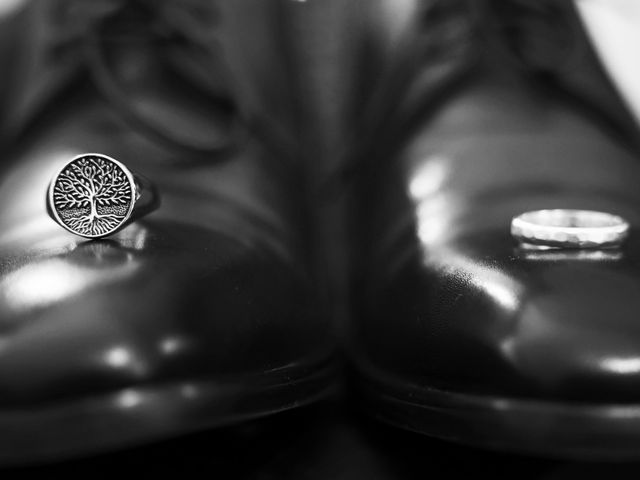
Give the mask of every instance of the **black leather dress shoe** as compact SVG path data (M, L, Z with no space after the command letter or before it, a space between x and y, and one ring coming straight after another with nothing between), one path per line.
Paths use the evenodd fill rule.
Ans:
M456 32L460 55L424 56L423 71L405 91L440 92L430 110L402 114L370 136L366 168L361 169L354 202L358 241L355 245L355 313L350 334L350 353L361 396L372 415L398 426L449 440L491 448L545 455L591 458L637 458L640 454L640 237L640 168L636 126L601 71L585 38L580 36L572 12L563 7L549 19L571 22L561 33L577 32L569 60L522 64L519 71L497 51L461 28L452 15L449 32ZM532 251L518 247L509 232L512 217L525 211L547 208L573 208L597 210L623 215L633 226L627 243L620 249ZM535 52L548 60L562 52L549 49ZM395 111L406 97L396 91ZM436 81L443 70L452 73L442 81ZM465 87L449 88L460 79ZM532 21L533 37L540 33ZM448 17L431 17L438 22Z
M324 396L330 388L332 343L310 270L305 227L305 203L294 127L290 121L287 78L281 65L284 48L271 33L275 2L235 1L221 2L112 2L104 12L85 2L32 2L28 7L33 22L43 22L24 43L35 63L13 95L12 139L2 153L0 184L0 465L46 461L108 450L219 426L300 406ZM163 199L159 210L108 239L90 242L63 230L46 215L45 196L51 176L70 158L85 151L108 154L154 181ZM50 36L39 46L41 35Z

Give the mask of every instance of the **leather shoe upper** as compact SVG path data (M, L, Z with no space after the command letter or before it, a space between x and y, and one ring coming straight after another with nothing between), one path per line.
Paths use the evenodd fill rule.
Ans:
M640 220L640 168L636 151L611 130L601 116L558 90L539 89L508 68L493 68L479 68L464 88L450 98L432 117L413 130L403 145L376 158L355 189L356 246L354 250L356 295L350 347L356 364L380 376L461 393L528 398L629 402L640 400L640 326L640 244L635 227ZM548 208L574 208L599 210L623 215L632 225L631 237L621 250L529 251L519 248L509 234L511 217L525 211Z
M300 171L287 160L294 156L290 144L248 128L222 159L156 141L124 119L116 106L96 88L83 66L57 91L39 98L35 116L18 130L2 153L0 186L0 406L41 405L49 401L146 384L160 384L177 379L257 379L268 373L296 369L311 372L328 358L332 347L308 265L304 202L300 188ZM163 203L158 211L104 241L86 241L63 230L46 215L45 192L53 173L70 158L85 151L109 154L155 182ZM148 43L132 44L127 57L111 58L127 85L128 100L170 131L189 132L185 125L210 129L210 136L231 135L224 115L211 107L216 101L206 91L149 64ZM223 28L222 43L238 49L231 57L231 69L246 74L237 84L245 85L242 100L265 93L264 81L274 90L269 101L279 97L283 85L256 72L246 72L252 56L239 47L249 41L236 26L249 2L226 2L232 25ZM273 117L273 125L286 124L282 117ZM258 117L266 111L257 107L252 113Z

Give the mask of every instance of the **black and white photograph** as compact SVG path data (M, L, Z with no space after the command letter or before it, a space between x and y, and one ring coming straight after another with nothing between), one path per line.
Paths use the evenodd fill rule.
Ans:
M640 477L640 0L0 0L0 478L208 478L238 480L412 480L462 478L545 480L636 479Z

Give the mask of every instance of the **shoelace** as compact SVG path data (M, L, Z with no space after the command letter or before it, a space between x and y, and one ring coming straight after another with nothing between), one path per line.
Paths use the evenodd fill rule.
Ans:
M238 113L228 98L217 96L213 99L220 111L231 111L233 127L227 137L196 140L183 138L168 129L155 124L152 119L136 110L107 63L106 54L110 23L117 22L124 14L125 9L137 9L143 21L149 18L150 22L143 31L157 41L179 48L185 57L202 60L191 64L199 67L197 72L191 72L206 87L206 80L221 74L218 64L214 63L213 59L218 49L213 27L216 13L211 6L213 2L204 2L200 0L188 0L184 2L149 0L119 0L119 9L104 18L92 29L86 33L85 53L95 84L126 121L134 128L148 137L171 148L187 150L197 155L201 154L207 162L224 159L233 148L242 130Z
M237 143L245 128L241 121L241 116L230 97L207 90L209 82L221 76L224 63L219 57L220 53L214 27L217 19L217 12L214 2L201 0L47 0L48 4L42 4L44 21L37 27L44 31L37 40L34 48L42 50L45 60L39 59L50 71L50 77L63 84L67 78L80 68L88 70L98 90L133 129L153 140L168 147L187 151L210 162L224 159ZM108 57L110 43L123 39L154 42L161 46L169 45L181 55L188 67L182 76L211 99L212 108L232 119L230 133L219 138L183 138L137 109L125 88L109 64ZM28 110L34 110L40 101L36 92L35 107L27 102Z

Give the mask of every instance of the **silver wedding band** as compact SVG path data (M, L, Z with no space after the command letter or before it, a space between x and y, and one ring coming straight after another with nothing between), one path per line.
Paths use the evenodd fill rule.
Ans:
M592 249L617 247L621 245L628 236L630 224L620 216L604 212L585 210L561 209L549 209L532 211L521 214L513 218L511 224L511 234L520 244L559 248L576 249Z

